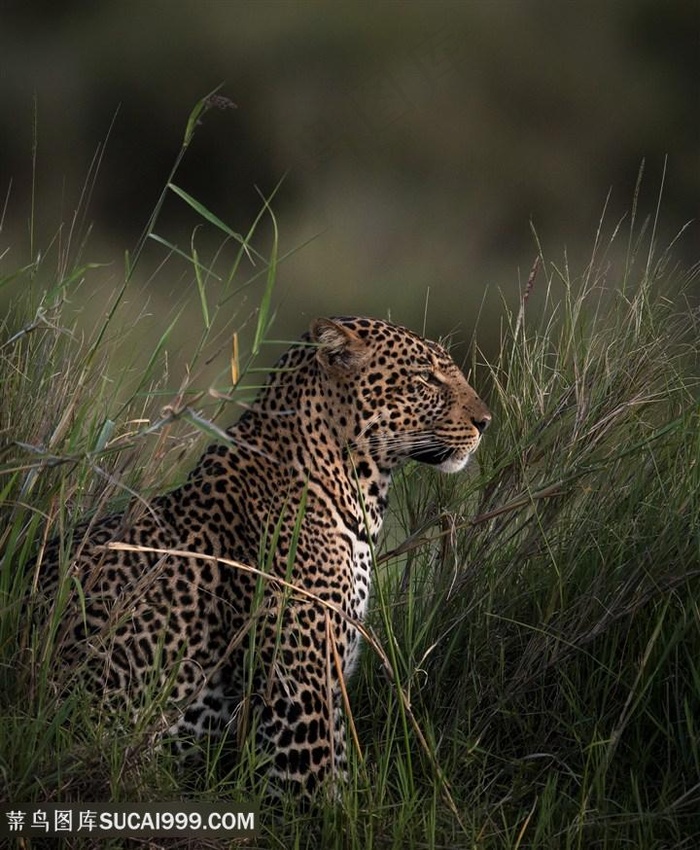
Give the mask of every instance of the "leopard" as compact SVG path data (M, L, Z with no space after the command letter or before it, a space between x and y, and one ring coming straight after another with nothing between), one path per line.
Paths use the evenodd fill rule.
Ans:
M134 705L154 688L167 695L166 731L169 740L200 741L207 736L243 735L263 762L265 780L271 790L293 787L302 797L313 797L319 787L342 780L347 770L346 683L358 664L380 530L386 514L392 476L411 459L448 474L463 471L491 420L491 413L443 346L394 323L372 317L315 318L307 332L283 354L252 401L245 405L238 421L209 446L181 485L149 500L140 514L129 510L92 520L77 528L68 547L57 540L46 547L40 565L41 586L49 599L56 592L60 561L79 591L69 599L62 614L61 658L63 664L81 664L91 686L103 695L118 694Z

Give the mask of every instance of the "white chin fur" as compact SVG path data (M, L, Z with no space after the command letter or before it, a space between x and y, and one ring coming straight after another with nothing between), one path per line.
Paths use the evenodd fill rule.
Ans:
M470 453L467 453L463 456L454 456L437 465L437 469L445 473L454 473L463 470L466 466L470 458Z

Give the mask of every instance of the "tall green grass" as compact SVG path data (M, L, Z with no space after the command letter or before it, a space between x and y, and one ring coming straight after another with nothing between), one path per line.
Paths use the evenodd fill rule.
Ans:
M475 384L490 383L495 426L486 436L471 480L446 479L409 468L399 489L397 515L415 549L401 560L388 559L385 594L392 604L392 627L405 686L462 815L466 834L450 833L436 844L490 846L633 847L694 846L700 836L700 661L700 497L699 314L687 288L694 276L673 267L670 256L635 251L621 274L596 254L581 277L542 258L539 274L529 284L545 289L544 307L533 320L525 303L518 314L506 317L500 355L494 364L478 367ZM370 740L380 740L383 720L372 719ZM434 786L430 768L425 767L426 796Z
M618 227L606 245L599 233L589 265L578 273L541 254L519 306L511 313L505 304L499 357L487 364L474 352L471 380L488 399L495 419L467 473L447 477L413 464L396 479L385 544L376 554L376 588L366 651L349 695L362 754L351 740L351 777L337 799L301 812L293 799L265 817L258 847L399 848L695 847L700 839L700 520L699 333L697 305L691 300L697 269L686 272L634 225L626 238ZM254 357L265 342L273 313L277 252L276 228L267 202L245 235L238 234L177 185L175 168L163 193L173 192L225 241L206 259L195 241L184 250L158 232L158 206L110 302L93 328L85 328L73 306L87 295L93 267L68 245L0 274L9 309L0 336L0 799L16 802L66 800L169 800L196 795L219 800L255 793L256 757L248 744L231 768L212 744L196 777L153 743L162 694L135 719L129 711L115 719L92 704L78 685L61 690L51 654L61 626L61 598L44 621L31 615L36 555L53 535L69 541L77 521L142 500L172 484L192 464L204 442L236 417L234 384L256 383ZM189 265L192 284L169 316L135 321L124 310L144 245L150 242ZM169 373L167 353L176 322L198 323L186 370ZM217 356L223 368L213 390L199 376L199 366ZM182 152L188 147L200 111L188 124ZM270 238L259 237L261 221L273 221ZM250 343L232 346L246 324Z
M154 211L116 286L96 292L99 265L84 261L85 241L71 223L39 251L32 241L32 260L20 268L0 269L0 295L8 306L0 327L0 755L0 799L147 799L151 793L175 795L181 780L166 751L154 756L154 734L165 697L161 692L136 720L127 708L116 721L55 665L54 650L60 641L64 610L70 593L80 601L80 588L70 574L68 556L76 523L115 510L135 509L182 477L205 443L223 435L217 421L226 408L226 425L236 414L232 398L245 401L261 381L253 361L264 343L274 314L272 301L277 257L276 225L267 199L261 199L261 211L243 236L233 230L174 183L179 164L191 142L196 122L212 104L211 96L198 103L188 123L180 153ZM148 314L148 296L135 278L149 243L161 251L156 273L164 278L182 272L182 260L191 272L188 289L158 318ZM194 238L185 250L158 233L158 214L168 192L188 203L199 221L195 235L206 245L216 245L204 259ZM48 540L56 536L63 542L63 577L49 610L34 601L40 577L35 566ZM174 328L186 323L191 341L185 364L172 374L169 368ZM201 374L214 359L221 364L213 385L204 384ZM271 221L272 239L258 232ZM82 314L90 309L92 323ZM133 301L144 304L134 312Z

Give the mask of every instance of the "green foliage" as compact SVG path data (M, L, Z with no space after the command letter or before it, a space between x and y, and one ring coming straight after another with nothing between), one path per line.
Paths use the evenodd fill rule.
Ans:
M267 813L259 847L693 847L700 837L700 611L700 441L698 312L686 296L690 276L631 240L625 269L611 269L598 241L588 267L578 277L541 256L516 315L506 307L499 357L490 365L474 359L472 381L488 399L495 418L468 473L448 478L413 464L397 479L385 550L377 554L377 593L361 670L351 687L351 703L363 753L351 755L351 779L338 798L303 813L290 798L276 815ZM200 795L217 801L255 792L256 757L248 742L232 768L213 744L195 778L153 743L163 694L116 718L92 707L78 685L61 690L51 661L72 579L68 571L48 614L32 609L36 555L57 534L68 548L76 522L167 487L219 427L215 420L267 335L273 311L277 237L273 219L271 257L254 245L257 223L242 237L175 185L172 172L166 186L224 236L236 252L223 276L191 246L192 286L137 361L138 326L122 319L123 302L141 245L100 325L84 338L72 305L83 296L92 268L76 255L61 254L55 272L47 266L49 254L0 278L11 298L0 341L0 551L0 797L13 801L90 799L165 800ZM250 355L232 359L233 381L208 393L195 383L197 364L237 333L231 299L260 282ZM185 381L167 372L168 331L184 316L202 326ZM544 307L531 317L529 297L532 288L545 290ZM143 238L176 249L157 233L154 215ZM257 264L249 279L240 282L249 259Z
M700 835L699 803L700 617L697 606L700 573L699 315L684 293L685 276L671 267L669 255L644 257L640 270L632 253L622 282L595 254L581 279L542 261L529 284L546 288L543 313L530 319L525 298L518 315L507 317L498 361L476 369L475 386L489 384L494 423L477 455L472 475L455 480L409 468L399 486L396 519L407 539L384 573L384 596L391 619L391 642L398 652L400 679L466 824L466 835L439 838L452 846L486 846L692 846ZM358 690L372 693L364 741L381 741L370 763L386 757L385 728L396 719L376 711L382 687L370 665ZM426 797L434 786L434 769L426 762L423 780Z

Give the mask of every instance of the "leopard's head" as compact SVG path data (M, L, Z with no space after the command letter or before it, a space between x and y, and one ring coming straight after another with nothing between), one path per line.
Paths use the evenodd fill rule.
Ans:
M437 343L424 339L404 328L377 319L343 317L313 321L309 335L310 341L316 345L315 359L319 369L320 397L340 438L357 451L369 453L380 468L388 470L410 459L430 464L445 472L455 472L464 468L491 420L491 414L448 353Z

